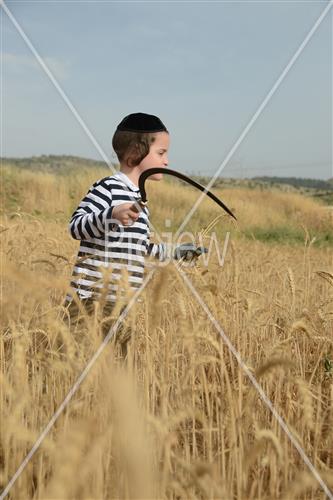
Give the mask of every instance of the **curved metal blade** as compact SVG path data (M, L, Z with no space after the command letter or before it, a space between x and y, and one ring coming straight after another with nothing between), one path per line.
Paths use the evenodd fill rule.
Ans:
M236 220L237 220L235 216L227 206L215 195L200 184L184 174L174 170L163 167L156 167L145 170L140 176L138 182L141 198L143 204L147 203L147 198L145 188L145 182L148 177L157 173L165 174L177 177L195 187L204 193L213 200L231 216Z

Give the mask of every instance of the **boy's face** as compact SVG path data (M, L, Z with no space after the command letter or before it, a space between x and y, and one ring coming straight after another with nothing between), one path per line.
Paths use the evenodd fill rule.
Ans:
M140 173L148 169L155 167L168 167L168 156L169 142L169 134L166 132L159 132L155 134L155 141L151 144L149 153L141 162L138 166ZM157 181L162 179L163 175L159 173L153 175L149 177L149 180L155 180Z

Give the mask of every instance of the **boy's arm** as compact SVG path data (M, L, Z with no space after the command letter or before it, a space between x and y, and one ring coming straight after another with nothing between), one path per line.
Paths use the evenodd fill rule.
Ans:
M79 240L103 237L105 230L106 221L111 218L112 209L111 204L112 198L110 190L106 184L104 179L102 179L94 183L73 214L69 224L69 229L71 236L75 239Z
M147 254L155 257L162 261L169 259L192 261L192 260L197 258L201 255L208 252L207 248L203 247L197 246L191 243L187 243L174 247L174 245L163 243L156 244L150 243L147 250Z
M160 244L153 243L149 243L147 250L148 255L149 255L156 258L160 261L164 261L171 256L172 248L168 245L164 243L158 243Z

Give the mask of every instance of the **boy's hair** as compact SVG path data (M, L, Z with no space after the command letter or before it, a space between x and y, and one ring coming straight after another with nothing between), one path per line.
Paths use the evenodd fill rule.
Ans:
M116 130L112 139L112 146L117 155L119 162L126 162L127 166L132 167L139 165L142 160L149 154L150 147L156 138L154 133L135 132Z

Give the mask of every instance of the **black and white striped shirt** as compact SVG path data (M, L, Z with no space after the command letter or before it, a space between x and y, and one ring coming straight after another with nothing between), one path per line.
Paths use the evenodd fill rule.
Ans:
M112 219L112 209L117 205L127 202L134 202L140 198L139 188L123 173L119 171L117 174L103 178L94 183L73 214L69 224L69 230L72 237L81 241L77 259L73 271L71 285L80 298L98 297L103 293L108 301L115 302L117 297L117 292L121 292L119 282L124 271L128 274L127 281L130 288L135 289L140 287L143 280L145 255L151 255L163 260L166 249L163 243L157 244L149 243L149 212L147 207L140 211L139 219L130 226L124 226ZM71 300L71 296L67 295L67 300Z

